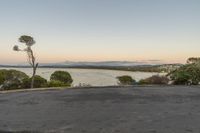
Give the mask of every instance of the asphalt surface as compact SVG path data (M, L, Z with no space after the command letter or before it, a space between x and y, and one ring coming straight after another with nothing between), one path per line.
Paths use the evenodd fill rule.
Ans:
M97 88L75 89L40 91L21 92L0 94L0 133L14 133L12 132L21 133L61 133L200 133L200 86L153 86L151 87L109 87Z

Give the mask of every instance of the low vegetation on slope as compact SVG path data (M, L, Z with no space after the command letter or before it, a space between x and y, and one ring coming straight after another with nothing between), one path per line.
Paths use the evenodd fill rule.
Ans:
M14 70L0 70L0 89L3 90L23 89L27 89L31 88L31 83L32 79L27 75L24 73L20 71ZM51 79L52 80L48 81L42 77L38 75L35 76L35 80L34 85L35 88L50 87L67 87L71 86L71 85L73 81L70 74L68 72L62 71L56 71L51 75Z
M126 76L117 77L117 80L118 78L120 84L126 85L139 84L137 85L154 84L152 85L156 84L160 85L163 84L168 85L166 84L183 85L199 85L200 81L200 58L190 58L187 61L187 62L185 65L178 67L174 70L171 70L166 76L154 75L150 77L145 79L141 79L139 82L135 83L135 80L132 79L132 77L125 75Z
M176 70L169 73L168 76L172 79L173 83L174 84L181 85L179 84L186 85L198 85L200 81L200 58L190 58L187 60L187 64L183 66Z

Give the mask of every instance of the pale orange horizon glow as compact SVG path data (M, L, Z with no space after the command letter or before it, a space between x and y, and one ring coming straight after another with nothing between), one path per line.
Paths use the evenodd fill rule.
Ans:
M80 56L81 55L66 55L60 54L62 55L54 54L36 54L37 61L41 63L56 63L68 61L76 61L74 62L83 61L89 61L93 62L104 61L140 61L156 63L185 63L188 57L187 55L178 55L180 56L174 55L162 56L158 56L151 54L153 56L143 55L136 55L132 56L128 55L120 55L116 56L111 54L109 55L93 55L93 56L89 54ZM7 63L22 63L26 62L26 55L25 53L21 53L13 52L15 53L6 54L2 56L7 58L5 58L0 61ZM157 60L158 61L153 61L153 60ZM192 56L190 57L194 57L196 56ZM173 57L177 56L176 57L176 58ZM157 58L158 57L160 58Z

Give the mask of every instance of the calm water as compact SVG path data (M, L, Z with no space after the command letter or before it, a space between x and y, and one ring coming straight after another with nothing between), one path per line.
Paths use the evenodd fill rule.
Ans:
M38 68L37 71L37 75L39 75L49 80L50 76L54 71L59 70L68 71L71 75L74 81L73 80L73 85L76 86L80 85L81 84L88 84L94 86L102 86L117 85L117 80L116 78L117 76L128 75L132 76L134 79L138 81L138 80L149 77L159 73L141 72L133 72L125 71L109 70L91 69L84 69L66 68ZM30 76L32 72L32 69L30 68L7 68L10 69L15 69L24 72ZM4 68L0 68L1 69L6 69Z

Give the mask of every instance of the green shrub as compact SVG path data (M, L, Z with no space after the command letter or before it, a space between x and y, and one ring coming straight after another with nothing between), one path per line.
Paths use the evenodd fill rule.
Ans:
M171 79L173 82L173 84L183 85L187 85L189 84L194 85L198 85L200 81L200 68L199 64L193 63L191 64L187 64L174 71L169 73L168 75Z
M142 79L138 81L138 84L141 85L145 85L150 84L148 80L144 79Z
M159 85L164 84L168 84L169 80L166 76L164 76L154 75L150 77L145 79L142 79L137 83L141 85L144 84L161 84Z
M42 77L38 75L35 75L34 82L34 87L37 88L47 87L47 80ZM31 88L31 82L32 78L27 78L29 79L24 79L23 82L23 88Z
M48 82L48 87L70 87L72 85L68 84L67 84L57 80L52 80Z
M21 89L22 88L22 84L20 80L16 79L12 80L6 80L2 86L2 89L5 90L10 90Z
M64 71L56 71L51 75L50 80L54 80L62 82L66 84L71 85L73 81L71 76L68 72Z
M29 78L29 76L23 72L17 70L11 69L12 70L8 70L4 71L5 76L5 80L11 80L17 78L20 80L24 79L25 78Z
M6 79L5 75L7 71L8 70L3 69L1 70L0 71L0 85L2 85Z
M4 81L2 85L1 89L6 90L16 89L20 89L23 88L23 82L24 80L29 78L26 74L20 71L14 70L4 70L3 72L4 74L3 79Z
M190 84L190 74L187 73L182 71L180 71L178 72L172 76L171 77L172 81L173 79L173 84L178 85L186 85Z
M130 76L126 75L122 76L115 77L119 80L118 84L123 85L131 85L135 84L136 81Z
M0 76L0 85L2 85L4 83L5 79L3 75L1 73Z

